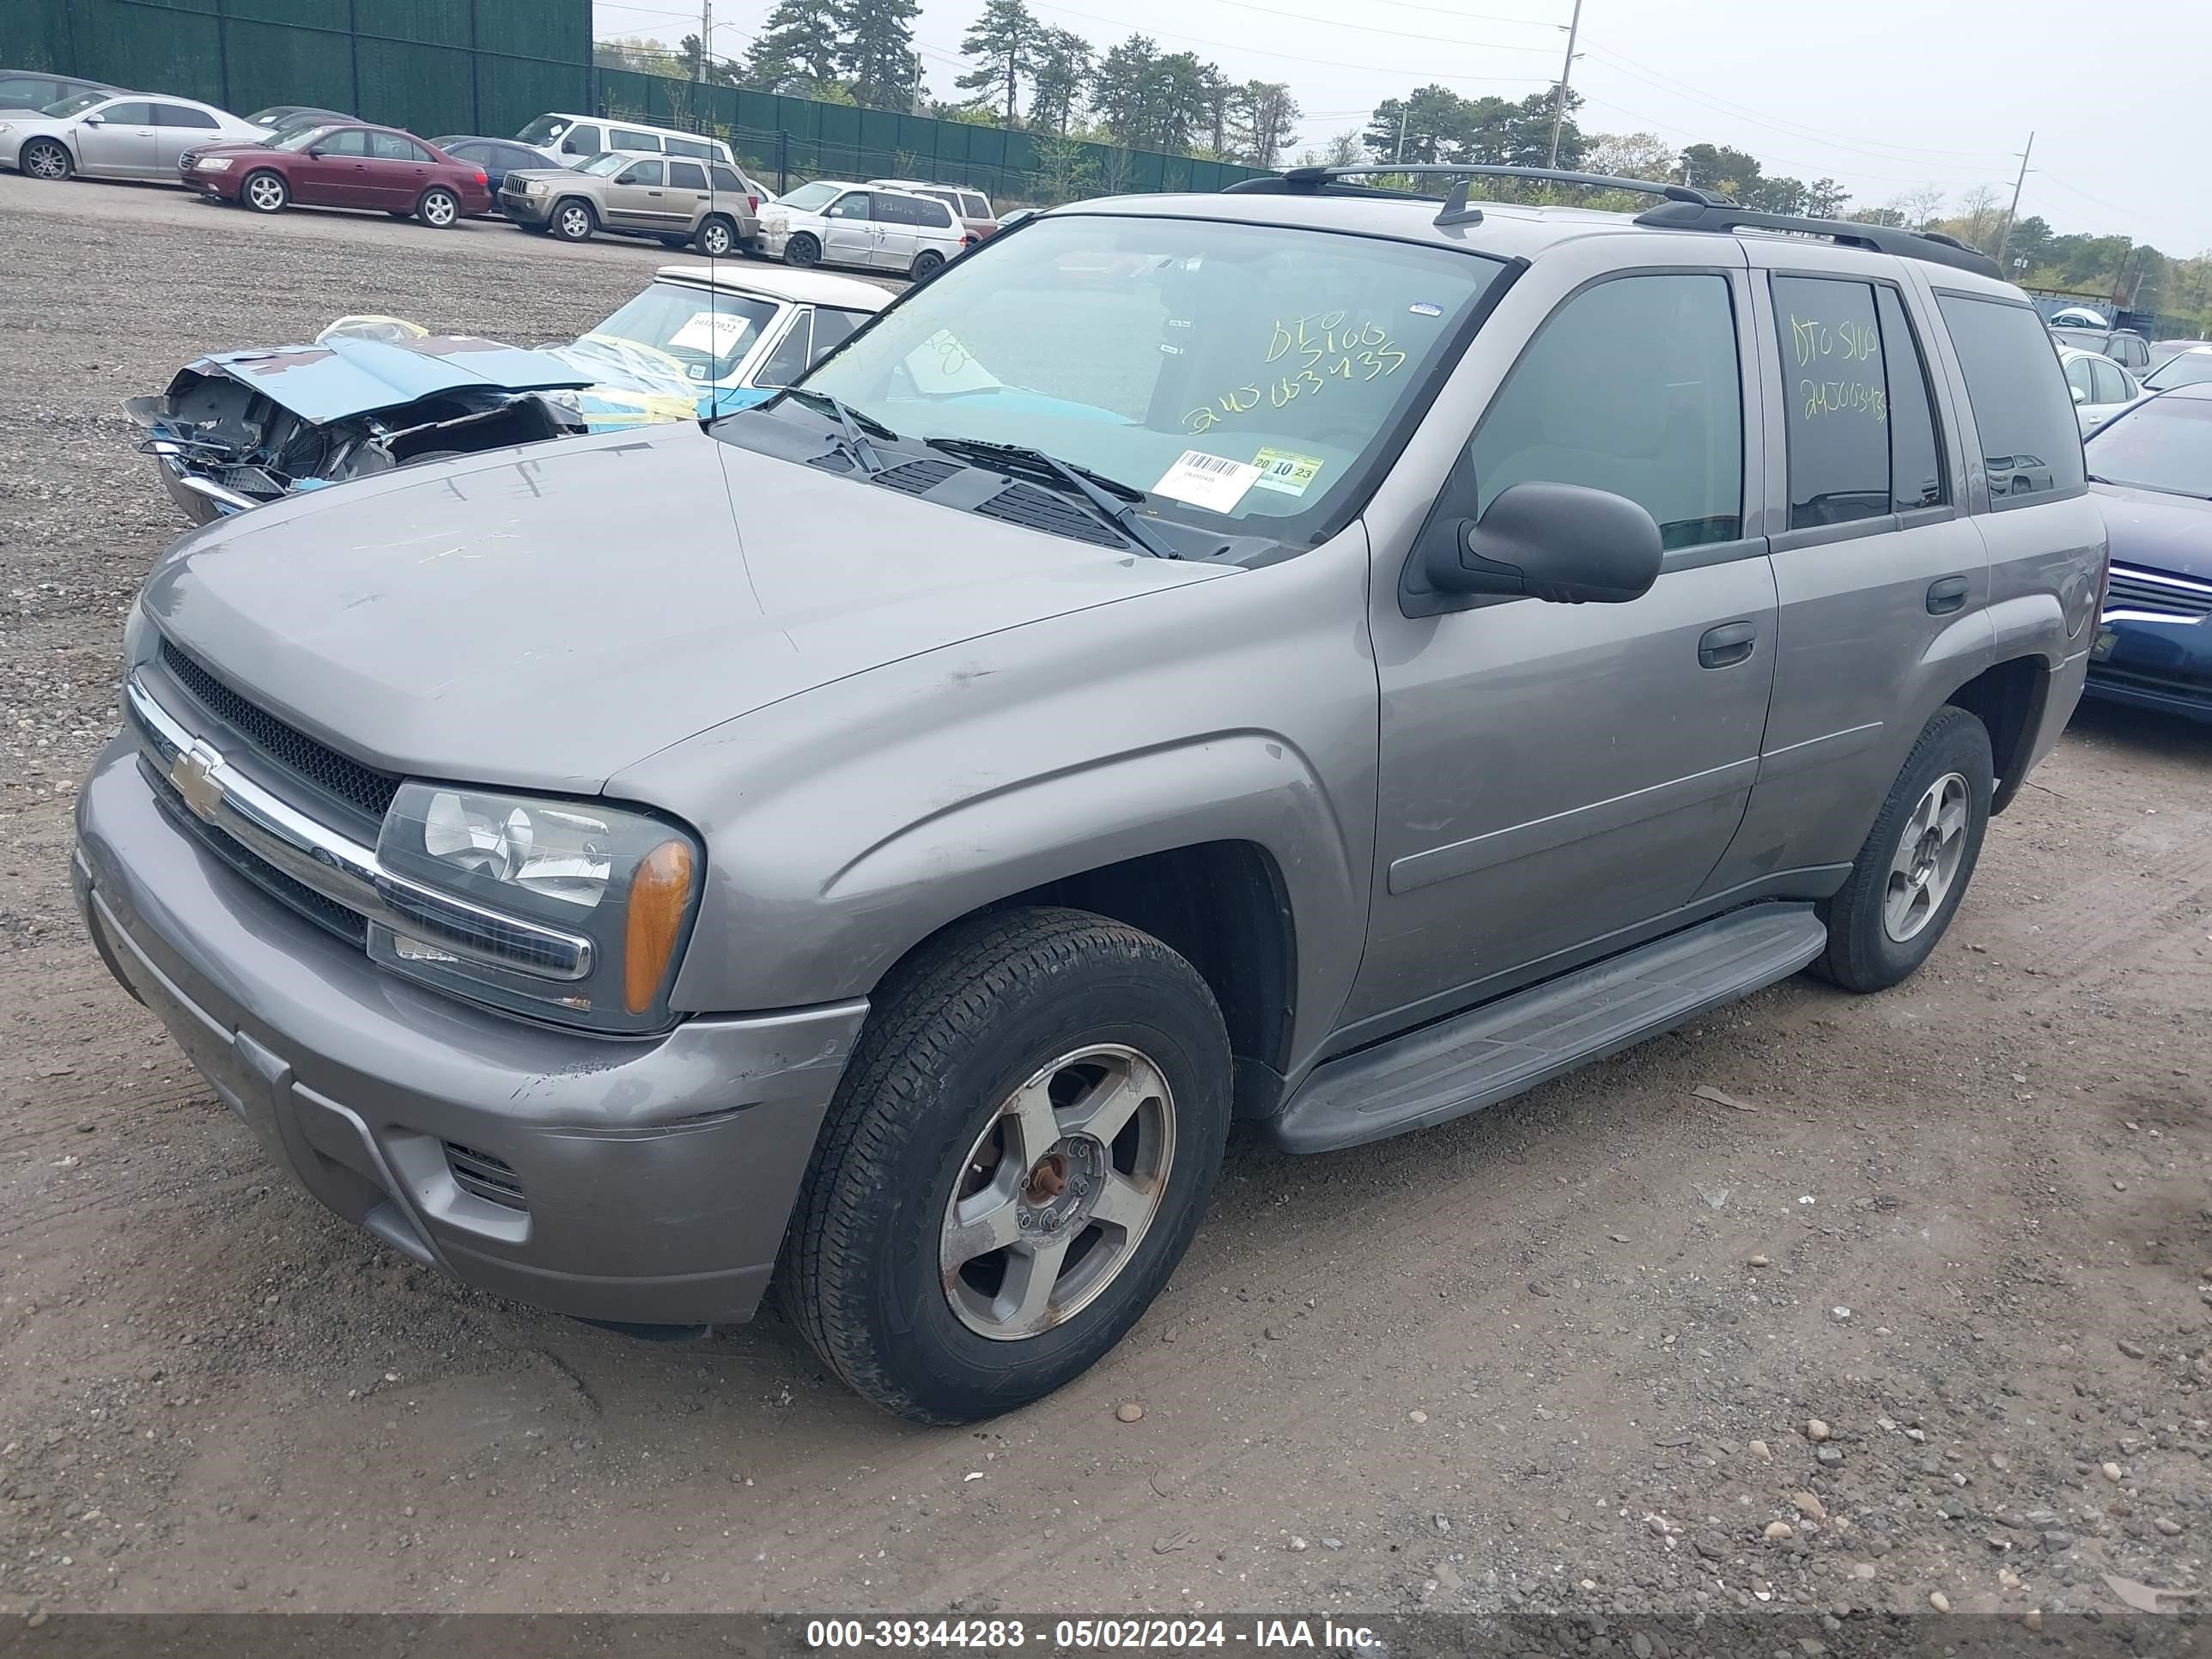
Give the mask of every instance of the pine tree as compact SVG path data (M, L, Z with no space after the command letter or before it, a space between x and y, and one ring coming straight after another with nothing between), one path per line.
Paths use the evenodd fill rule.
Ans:
M838 32L838 68L850 82L856 100L862 106L910 112L921 78L921 63L913 46L913 21L920 10L919 0L834 0Z
M1084 37L1067 29L1048 27L1040 36L1033 58L1031 126L1063 137L1067 133L1094 71L1092 48Z
M745 84L759 90L797 95L817 95L836 82L838 76L838 40L840 29L837 0L780 0L769 14L746 58L744 74Z
M1017 121L1021 82L1035 77L1046 30L1022 0L988 0L982 13L963 38L960 48L966 56L981 60L976 67L957 78L957 88L980 94L988 91L994 102L1003 94L1005 124L1011 128Z

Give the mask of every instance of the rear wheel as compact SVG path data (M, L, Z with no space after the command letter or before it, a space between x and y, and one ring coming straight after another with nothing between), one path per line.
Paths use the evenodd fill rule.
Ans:
M272 171L262 170L250 174L241 184L240 196L240 202L252 210L264 214L282 212L289 204L289 188L283 176Z
M727 218L714 214L703 221L696 232L696 250L703 256L712 258L726 258L737 249L736 228Z
M791 236L786 245L784 258L786 263L795 267L805 268L813 266L819 263L822 251L819 242L811 234L801 233Z
M553 234L565 241L580 242L589 239L598 227L597 217L590 204L580 198L569 198L557 204L549 218L549 228Z
M1985 834L1993 789L1992 754L1987 731L1973 714L1947 705L1929 722L1913 747L1842 889L1821 907L1830 935L1826 953L1814 966L1823 976L1848 989L1863 993L1887 988L1911 975L1932 952L1955 914L1972 875Z
M422 192L416 210L416 216L426 227L441 229L453 228L460 218L460 205L457 196L447 189L434 186Z
M917 283L927 281L942 269L945 262L942 255L933 250L924 250L916 256L910 270L911 279Z
M57 140L39 137L25 144L19 155L20 168L27 176L46 181L62 181L69 179L74 168L73 158L65 146Z
M949 1424L994 1415L1035 1400L1079 1376L1120 1340L1165 1283L1195 1230L1218 1172L1230 1117L1231 1054L1212 992L1188 961L1149 935L1092 914L1027 908L975 919L927 947L883 986L833 1105L790 1225L778 1276L782 1299L818 1353L848 1384L880 1406L917 1420Z

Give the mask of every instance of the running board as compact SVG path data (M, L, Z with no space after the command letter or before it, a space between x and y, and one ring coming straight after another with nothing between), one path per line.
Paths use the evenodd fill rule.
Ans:
M1826 949L1826 931L1809 904L1767 902L1737 911L1317 1067L1267 1127L1279 1145L1293 1152L1314 1152L1348 1147L1445 1121L1497 1103L1590 1060L1601 1059L1796 973Z

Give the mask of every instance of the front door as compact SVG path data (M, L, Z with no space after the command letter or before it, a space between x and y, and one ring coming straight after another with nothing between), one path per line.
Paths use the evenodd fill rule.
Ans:
M153 175L156 141L153 111L149 101L134 100L112 104L89 113L77 129L80 169L88 175L108 177L146 177Z
M289 174L294 198L303 204L343 207L372 206L368 188L368 132L356 127L328 131L293 164Z
M1839 870L1852 861L1919 732L1951 688L1970 678L1990 660L1990 582L1985 546L1958 498L1963 459L1940 441L1922 298L1904 282L1820 270L1824 257L1781 242L1755 244L1752 256L1768 396L1768 526L1780 616L1775 687L1756 789L1742 830L1711 883L1714 891L1795 871Z
M823 258L828 263L869 267L876 263L875 230L868 191L848 191L828 205L823 214Z
M635 230L660 229L665 220L665 163L659 158L647 158L634 162L617 173L603 189L604 216L609 227Z
M1522 279L1559 288L1509 295L1508 307L1553 306L1487 404L1424 535L1480 512L1510 484L1539 479L1602 489L1643 505L1660 526L1666 562L1652 590L1628 604L1565 605L1520 599L1413 617L1380 571L1371 616L1382 699L1380 805L1369 947L1347 1017L1385 1025L1449 1012L1612 947L1691 902L1737 829L1753 784L1774 662L1775 591L1762 538L1745 533L1746 456L1759 454L1759 426L1744 419L1749 346L1747 274L1740 267L1610 275L1566 292L1584 267Z

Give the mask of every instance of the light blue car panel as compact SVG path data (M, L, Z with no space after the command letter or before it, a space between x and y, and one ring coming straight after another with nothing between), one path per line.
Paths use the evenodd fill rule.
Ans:
M574 367L550 355L466 337L433 337L402 345L369 339L338 337L319 344L210 354L187 366L187 374L226 375L246 384L302 419L317 424L401 406L433 394L466 390L509 393L580 387L592 383Z

